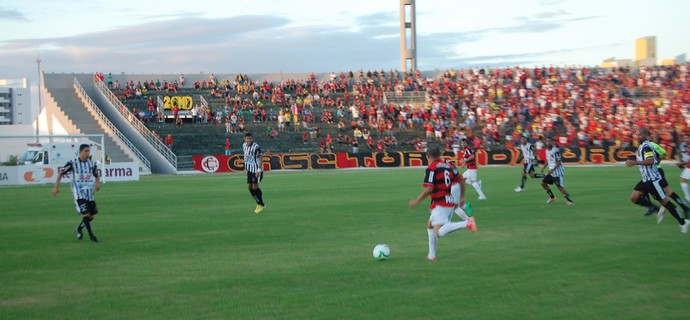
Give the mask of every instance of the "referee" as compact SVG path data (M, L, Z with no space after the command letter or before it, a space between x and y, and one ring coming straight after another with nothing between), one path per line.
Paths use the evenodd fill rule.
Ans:
M264 210L265 206L263 199L262 192L259 186L260 181L263 179L262 158L263 153L259 145L253 141L253 137L251 133L247 132L244 138L243 148L244 156L244 167L247 174L247 182L249 191L257 204L257 205L253 213L258 214Z

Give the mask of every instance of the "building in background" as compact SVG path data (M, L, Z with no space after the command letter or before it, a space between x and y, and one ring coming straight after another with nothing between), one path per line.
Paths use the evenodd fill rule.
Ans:
M657 64L656 36L648 36L640 38L635 41L635 61L638 66L652 66Z
M33 122L31 108L31 95L28 78L23 78L21 79L0 79L0 125L32 125Z
M604 60L600 63L600 67L605 68L615 68L641 66L653 66L658 65L669 66L677 64L683 64L687 62L685 53L679 55L671 59L658 59L656 44L656 36L648 36L640 38L635 41L635 59L618 59L614 57Z

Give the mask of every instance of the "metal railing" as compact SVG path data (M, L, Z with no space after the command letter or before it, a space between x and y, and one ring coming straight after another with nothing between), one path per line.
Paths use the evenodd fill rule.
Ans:
M177 168L177 158L175 154L136 117L129 110L115 95L112 91L110 91L104 83L96 77L94 81L97 89L101 91L104 95L129 122L153 147L175 168Z
M429 99L428 93L425 91L401 91L399 92L384 92L383 97L383 101L385 104L392 103L396 104L407 103L417 105L421 105L427 102Z
M205 99L203 95L199 95L202 107L203 106L206 110L210 110L208 108L208 103L206 99Z
M148 170L150 173L151 169L151 165L150 162L112 123L102 112L93 101L86 93L75 76L73 85L79 96L86 104L91 110L95 112L97 117L102 121L103 121L104 125L112 131L131 151Z
M157 96L157 107L156 109L157 113L156 117L159 122L164 122L165 120L164 112L165 108L165 105L163 101L160 96Z

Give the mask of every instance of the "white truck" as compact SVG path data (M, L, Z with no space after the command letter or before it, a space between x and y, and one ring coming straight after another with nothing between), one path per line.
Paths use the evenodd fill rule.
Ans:
M100 150L94 142L89 140L76 140L78 141L62 142L36 143L28 143L28 148L19 160L21 164L28 165L63 165L69 160L76 158L79 153L80 144L88 144L91 149L91 154L93 158L99 160L102 164L101 155L96 149Z

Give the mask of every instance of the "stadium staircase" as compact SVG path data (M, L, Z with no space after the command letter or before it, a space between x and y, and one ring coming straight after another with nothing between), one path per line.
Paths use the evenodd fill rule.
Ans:
M131 162L133 161L115 141L112 137L108 135L91 113L89 113L85 105L79 98L73 86L74 74L44 74L44 83L47 94L46 97L49 101L46 102L46 107L56 106L66 117L67 123L62 123L63 127L68 130L68 134L104 134L104 150L110 157L112 162Z

